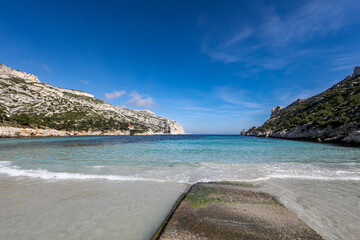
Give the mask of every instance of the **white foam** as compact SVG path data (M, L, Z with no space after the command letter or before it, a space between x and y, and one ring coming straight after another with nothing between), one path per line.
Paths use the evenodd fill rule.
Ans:
M286 163L278 164L240 164L236 165L232 164L203 164L199 167L193 168L175 168L151 170L139 173L131 176L91 174L62 172L54 172L43 169L23 169L14 165L7 161L0 161L0 172L9 176L16 177L23 177L38 178L46 180L89 180L93 179L115 181L143 181L166 182L174 182L192 184L198 182L228 181L249 182L257 182L266 181L272 179L292 179L307 180L330 181L360 181L360 173L358 168L348 169L328 169L305 164L290 164ZM99 168L106 167L98 165Z
M292 179L309 180L313 180L332 181L360 181L360 177L354 176L322 176L304 175L297 175L279 174L273 174L269 176L269 178L276 179Z
M114 175L108 175L86 174L77 173L59 172L52 172L47 170L41 169L34 170L32 169L21 169L16 166L10 166L9 162L0 162L0 172L9 176L16 177L23 177L38 178L46 180L54 179L55 180L78 180L99 179L115 181L150 181L165 182L162 180L152 180L143 178Z
M94 166L89 166L87 167L98 169L102 168L106 168L110 166L100 165L96 165Z

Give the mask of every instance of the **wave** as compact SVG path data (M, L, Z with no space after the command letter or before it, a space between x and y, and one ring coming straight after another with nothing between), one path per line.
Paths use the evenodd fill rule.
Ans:
M267 181L273 179L287 179L333 181L360 181L360 175L358 169L351 171L339 170L319 169L307 166L290 164L241 165L235 167L233 164L227 165L216 166L216 171L214 167L219 164L203 164L199 168L187 169L174 169L172 168L167 171L148 171L135 176L109 175L60 172L54 172L43 169L23 169L4 160L0 163L0 173L13 177L23 177L38 178L46 180L98 180L121 181L142 181L165 182L174 182L191 184L197 182L229 181L244 182L258 182Z
M47 170L41 169L34 170L32 169L21 169L17 166L11 166L9 162L0 162L0 172L9 176L16 177L23 177L38 178L46 180L52 180L50 179L59 180L84 180L93 179L117 181L149 181L149 179L141 178L137 177L133 177L114 175L109 175L87 174L76 173L60 172L52 172ZM152 180L154 181L165 182L162 180Z
M107 168L110 166L100 165L97 165L93 166L86 166L89 168L99 169L102 168Z
M270 179L290 179L309 180L314 180L333 181L360 181L360 177L354 176L328 176L330 177L325 176L321 176L303 175L297 175L279 174L274 174L269 176Z

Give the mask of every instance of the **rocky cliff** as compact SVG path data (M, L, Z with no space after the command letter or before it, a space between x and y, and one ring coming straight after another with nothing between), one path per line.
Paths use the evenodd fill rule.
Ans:
M279 106L273 109L270 118L260 128L253 127L248 130L244 130L240 133L244 135L281 138L294 139L304 139L313 140L321 142L341 142L355 144L360 144L360 67L355 67L353 74L349 75L342 81L336 84L324 92L307 99L299 99L285 108Z
M93 95L85 92L60 88L41 82L35 75L29 74L15 70L5 65L0 64L0 137L34 136L55 136L78 135L99 135L103 134L118 135L141 134L184 134L184 131L180 124L175 121L162 117L157 116L152 112L148 110L138 111L112 105L94 97Z

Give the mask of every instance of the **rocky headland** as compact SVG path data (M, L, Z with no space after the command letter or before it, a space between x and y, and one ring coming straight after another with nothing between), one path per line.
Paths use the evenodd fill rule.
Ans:
M269 119L261 127L253 127L248 130L243 130L240 135L293 139L309 140L321 142L332 142L360 145L360 67L355 67L353 74L349 75L342 81L336 84L327 90L315 96L305 99L299 99L288 106L284 108L280 106L273 108Z
M0 64L0 137L59 136L86 135L134 135L173 134L183 134L185 133L181 125L173 120L158 116L148 110L133 110L126 108L109 104L102 100L95 98L92 94L80 91L61 88L40 82L38 78L34 75L19 71L2 64Z

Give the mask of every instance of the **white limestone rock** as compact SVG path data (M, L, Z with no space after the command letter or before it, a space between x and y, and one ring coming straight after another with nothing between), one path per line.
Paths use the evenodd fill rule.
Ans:
M93 130L85 131L61 131L53 129L48 129L28 128L6 127L0 127L0 138L6 138L29 137L46 137L69 136L76 136L74 135L82 136L86 136L109 135L130 135L130 131L126 130L108 131L103 132L101 131L91 131Z
M0 65L0 78L7 79L14 77L16 78L20 78L30 83L40 83L39 79L34 75L32 74L28 74L24 72L19 71L11 68L5 65L1 64Z
M149 130L145 134L186 134L180 124L173 120L158 116L154 113L148 110L133 110L122 107L112 105L96 98L91 94L84 92L56 87L45 83L41 83L36 76L18 71L4 65L0 65L0 107L5 108L6 114L9 118L14 114L20 114L20 113L52 116L53 114L64 113L71 111L81 111L86 112L88 116L101 116L107 119L113 119L122 122L137 123L144 126ZM3 130L2 135L15 136L22 136L22 131L13 129ZM126 133L122 132L112 131L105 134L113 134L122 135ZM24 82L14 80L13 77L19 78L24 80ZM87 132L84 134L95 134L97 135L105 133L97 133ZM41 134L42 130L38 130L35 134ZM62 134L57 132L51 134Z

